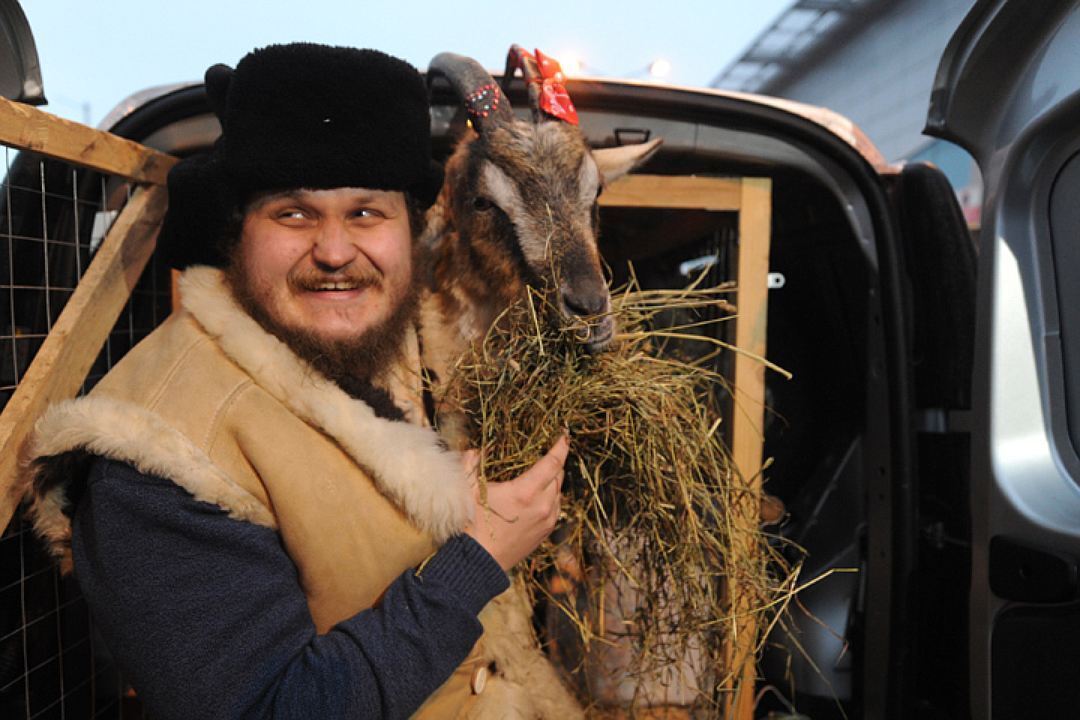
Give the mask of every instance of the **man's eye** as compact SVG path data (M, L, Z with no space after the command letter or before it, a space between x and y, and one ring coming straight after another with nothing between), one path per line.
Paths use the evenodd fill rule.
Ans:
M276 214L276 218L284 220L300 220L306 217L305 213L301 210L293 208L280 210Z

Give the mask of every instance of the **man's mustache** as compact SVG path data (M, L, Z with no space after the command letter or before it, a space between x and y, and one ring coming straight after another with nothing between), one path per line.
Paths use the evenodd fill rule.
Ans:
M328 285L340 284L356 289L362 289L382 286L381 276L373 270L366 271L358 269L340 272L330 273L308 270L298 272L289 276L289 282L294 288L305 291L317 291L323 289Z

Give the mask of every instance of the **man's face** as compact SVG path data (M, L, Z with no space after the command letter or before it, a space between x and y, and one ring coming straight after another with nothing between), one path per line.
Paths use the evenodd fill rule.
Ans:
M323 344L355 345L368 331L377 330L395 317L395 311L410 298L413 271L410 229L405 197L401 192L348 188L324 190L295 190L260 198L247 210L231 274L243 282L243 294L260 308L264 317L278 328L301 333Z

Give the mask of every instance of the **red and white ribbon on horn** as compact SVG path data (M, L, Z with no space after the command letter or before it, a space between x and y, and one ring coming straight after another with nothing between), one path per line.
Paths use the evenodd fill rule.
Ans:
M540 50L536 48L535 55L543 79L541 88L540 103L541 109L547 114L575 125L579 123L576 110L563 83L565 78L560 65L555 59L545 55Z
M531 84L530 95L543 113L555 118L575 125L579 124L578 115L564 84L565 76L558 61L546 55L537 49L534 56L516 44L511 49L511 63L508 67L508 75L516 68L521 68L527 83ZM531 65L539 71L539 77L532 71L527 68Z

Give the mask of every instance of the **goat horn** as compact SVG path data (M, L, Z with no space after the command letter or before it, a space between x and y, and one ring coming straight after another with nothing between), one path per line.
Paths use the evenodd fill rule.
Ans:
M507 91L516 70L520 67L528 93L529 103L534 123L539 123L543 118L540 106L540 95L543 78L536 59L532 54L517 44L513 44L508 52L505 71L502 79L504 91Z
M514 118L510 103L488 72L475 59L457 54L444 52L437 55L430 61L427 73L427 80L429 87L436 76L444 76L462 99L470 120L478 133L483 133L485 128L499 124L512 122Z

